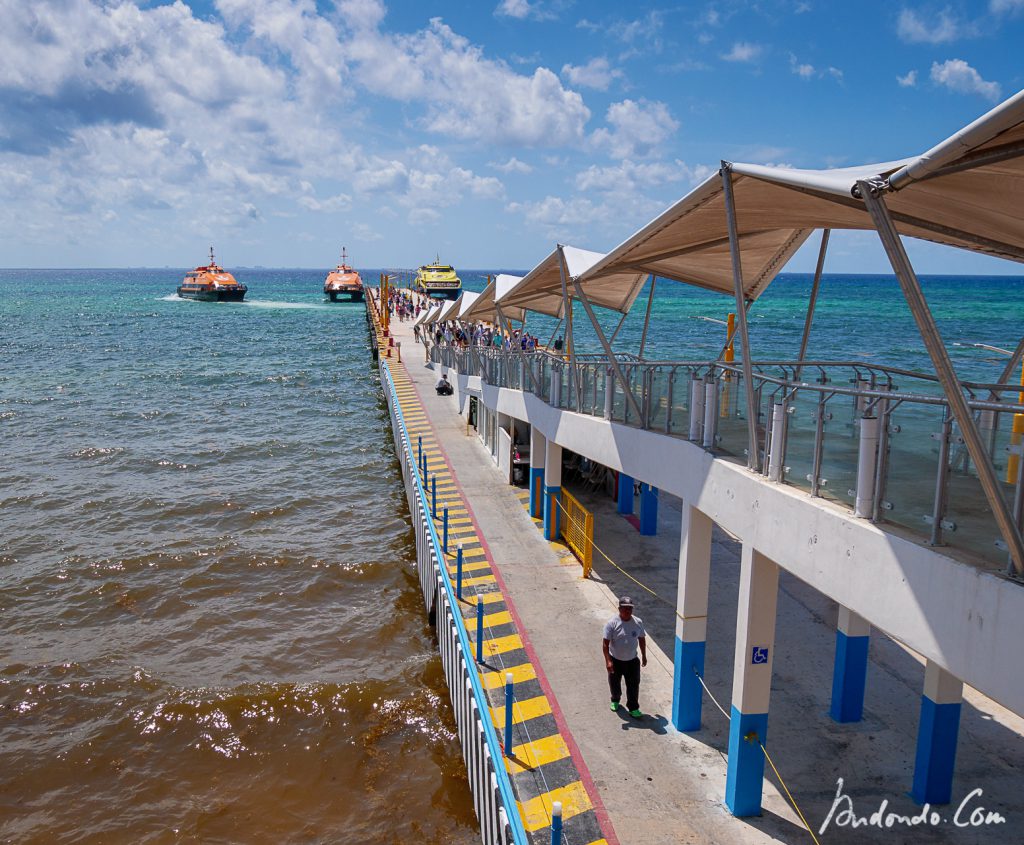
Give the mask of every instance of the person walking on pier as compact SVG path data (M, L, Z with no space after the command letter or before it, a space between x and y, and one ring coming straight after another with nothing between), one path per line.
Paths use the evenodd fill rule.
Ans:
M611 696L611 709L614 713L619 709L621 697L621 683L624 676L626 684L626 707L631 716L638 719L643 715L639 705L639 692L641 667L647 665L645 629L641 619L633 616L634 605L631 597L623 596L618 601L618 615L605 623L603 635L603 651ZM639 646L640 657L636 655Z

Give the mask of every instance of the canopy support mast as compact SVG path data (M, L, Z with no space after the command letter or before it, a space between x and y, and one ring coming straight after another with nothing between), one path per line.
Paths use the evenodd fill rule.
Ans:
M731 256L738 327L743 351L743 370L745 394L747 407L748 439L748 468L759 473L761 465L758 445L757 428L759 409L756 404L752 370L752 364L747 321L747 311L744 290L741 257L732 182L732 172L730 163L722 160L720 173L722 181Z
M955 373L951 360L921 289L920 284L884 201L878 188L861 180L858 184L861 197L870 215L923 339L953 415L977 472L984 492L1009 551L1013 570L1018 577L1024 575L1024 541L1000 489L993 465Z
M650 278L650 286L648 302L647 304L644 323L639 350L639 358L643 361L644 352L648 331L657 276L651 273Z
M609 362L628 402L632 411L640 422L642 427L647 425L640 407L627 382L619 364L612 351L611 346L594 314L590 301L584 293L578 280L574 279L573 283L577 297L582 303L607 357Z
M805 359L819 288L831 230L825 227L822 231L822 237L811 291L808 303L806 318L798 356L798 365L794 374L795 379L799 380L802 369L800 365Z

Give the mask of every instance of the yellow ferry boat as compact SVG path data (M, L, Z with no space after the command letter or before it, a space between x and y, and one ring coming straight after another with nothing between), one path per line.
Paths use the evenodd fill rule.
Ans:
M461 292L461 280L452 266L441 264L438 256L433 264L424 265L418 268L414 283L414 289L419 292L428 296L453 300L457 299Z
M331 302L342 301L361 301L363 297L363 284L359 273L347 264L347 250L343 247L341 262L327 275L324 286L324 292L329 298Z
M215 263L213 247L211 245L209 264L205 266L200 266L187 273L177 291L178 297L203 301L225 301L242 302L247 291L246 285L238 283L233 275Z

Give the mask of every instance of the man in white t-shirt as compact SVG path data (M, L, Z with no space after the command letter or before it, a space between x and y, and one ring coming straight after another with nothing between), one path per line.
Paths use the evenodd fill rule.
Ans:
M630 597L624 596L619 599L619 614L604 625L603 640L603 649L611 696L611 709L614 713L620 707L621 691L621 681L625 677L627 698L626 708L635 719L643 715L638 701L641 666L647 666L646 647L646 632L641 619L633 616L634 604ZM636 655L639 646L640 657Z

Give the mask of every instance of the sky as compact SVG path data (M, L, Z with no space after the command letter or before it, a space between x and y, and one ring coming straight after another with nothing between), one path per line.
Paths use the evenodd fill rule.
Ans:
M718 169L721 159L813 169L888 160L921 153L1024 87L1024 0L972 2L837 2L786 0L660 3L590 0L224 0L130 3L114 0L0 0L0 265L10 267L191 266L202 262L211 243L224 266L330 267L345 245L356 267L414 267L438 256L457 267L530 269L559 242L607 252ZM1017 273L1020 265L912 242L908 249L920 273ZM825 270L832 272L889 272L876 235L861 232L836 234ZM786 269L813 271L817 240L813 237Z

